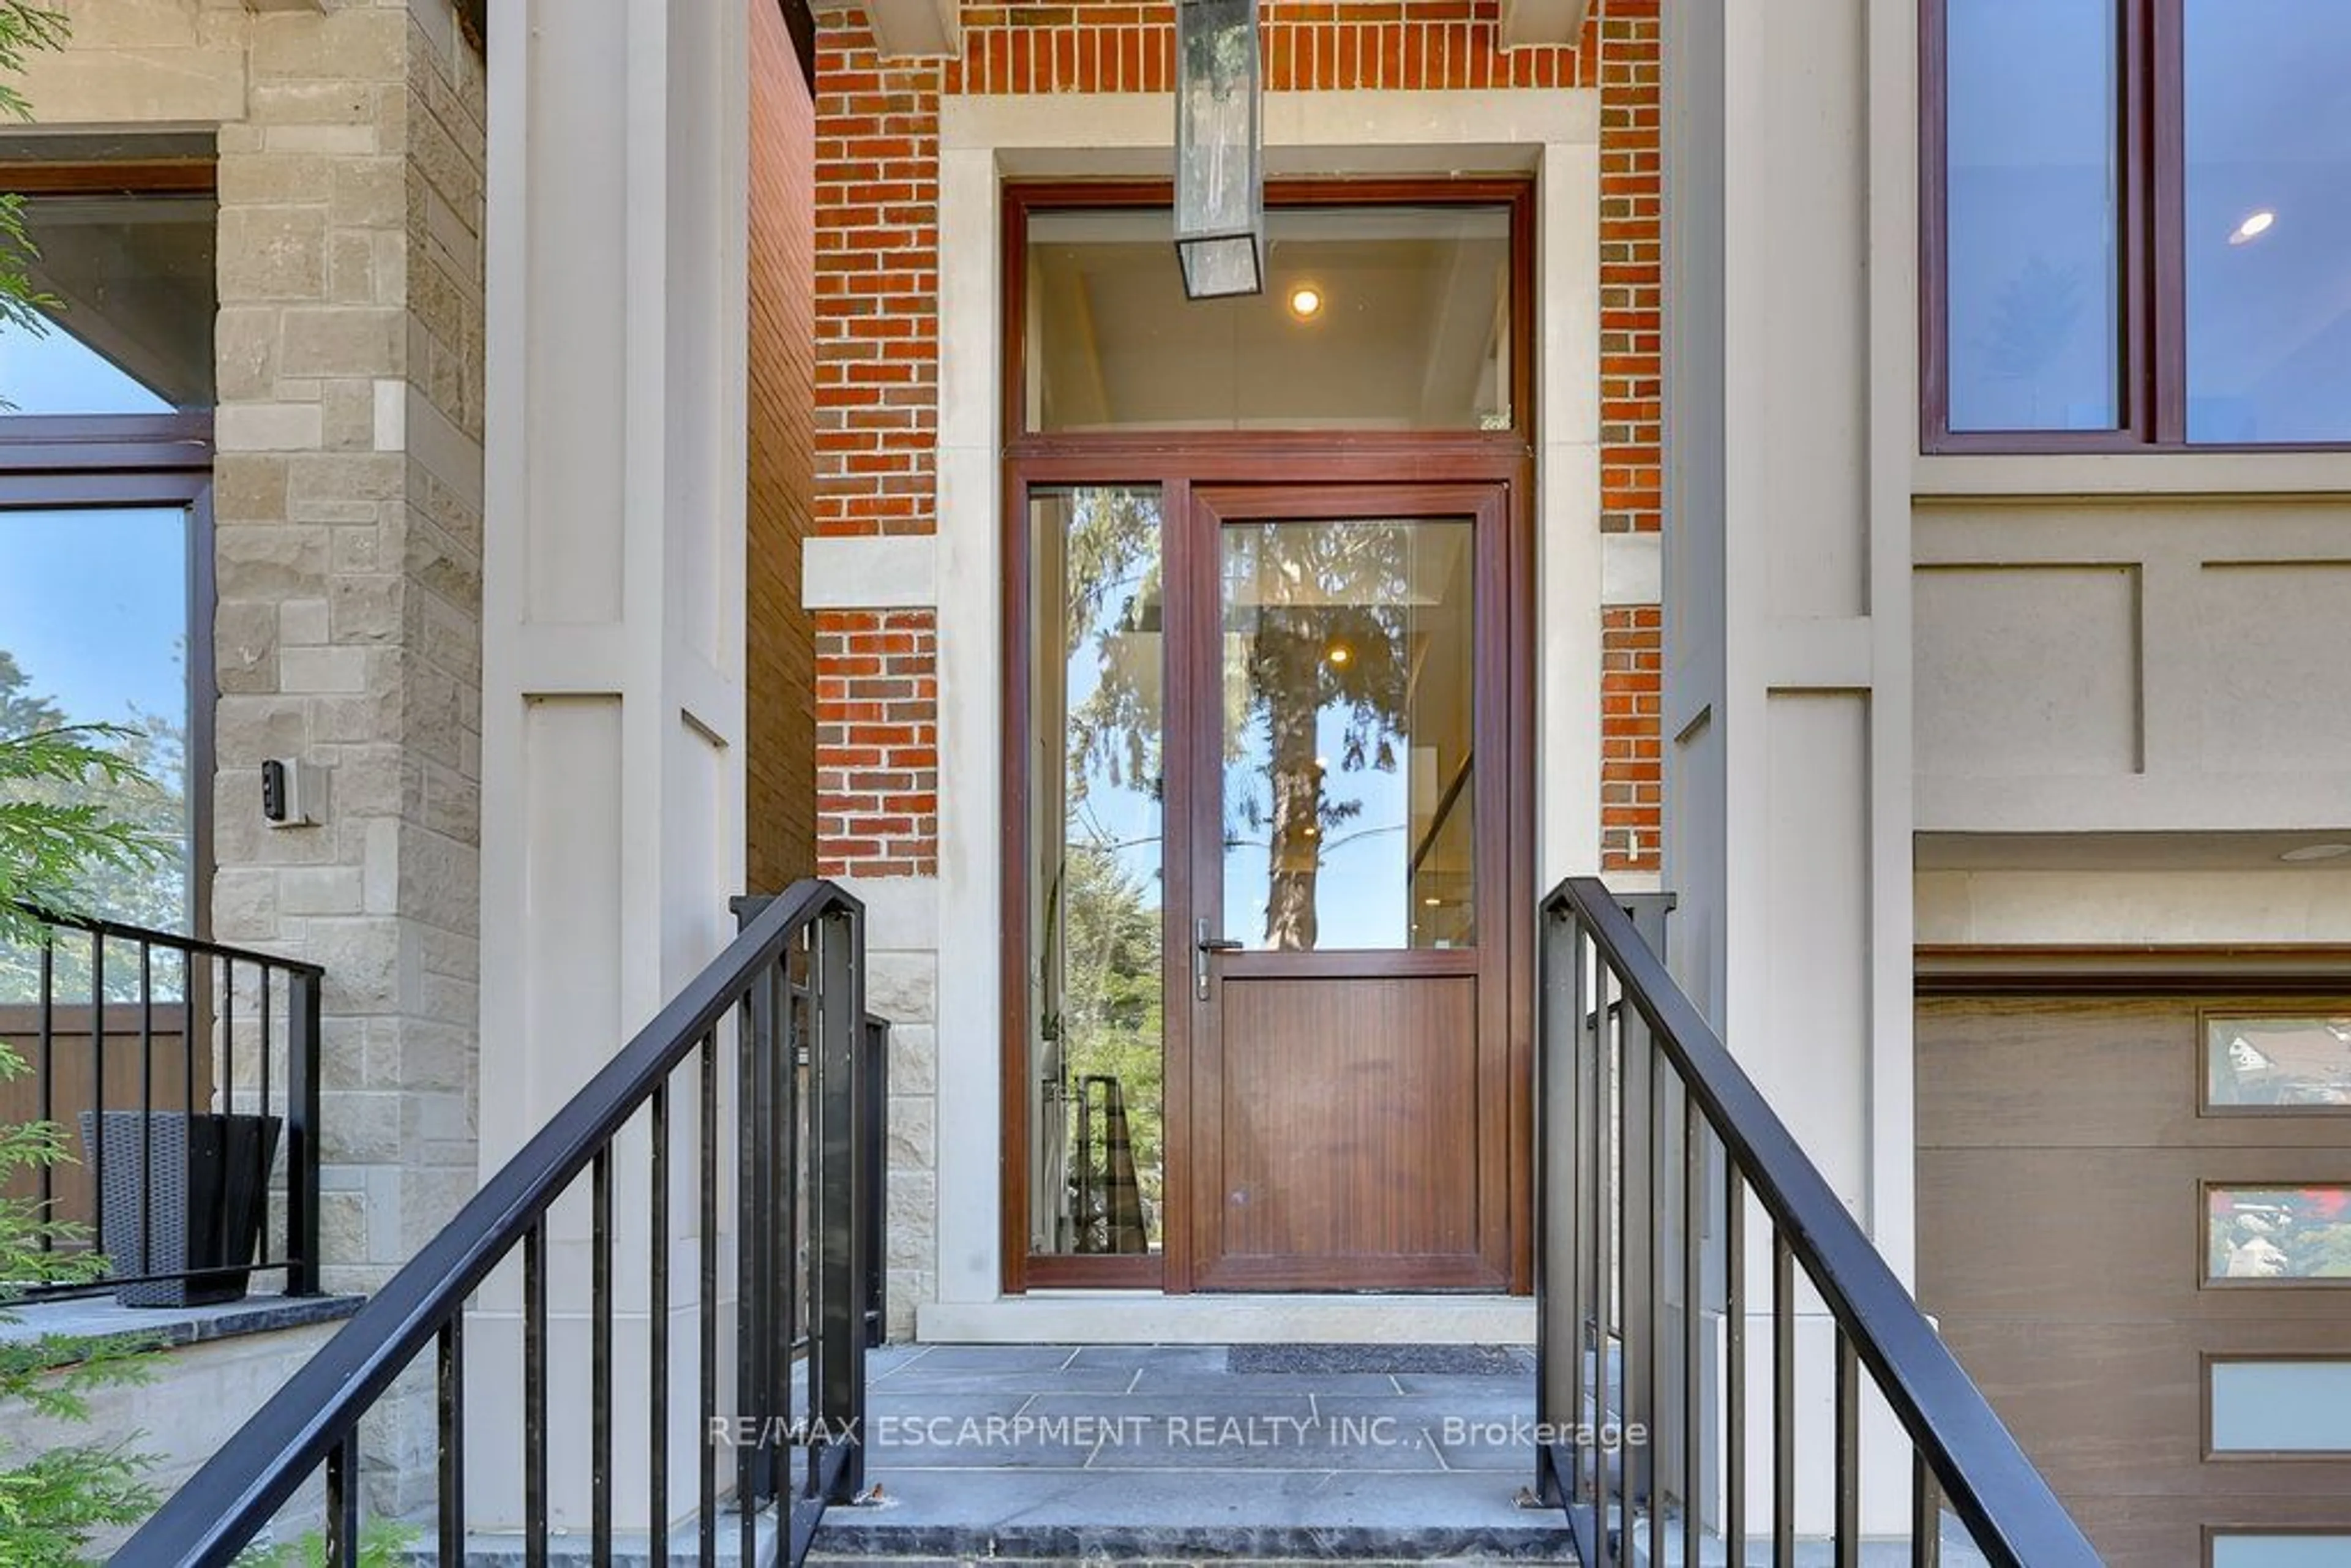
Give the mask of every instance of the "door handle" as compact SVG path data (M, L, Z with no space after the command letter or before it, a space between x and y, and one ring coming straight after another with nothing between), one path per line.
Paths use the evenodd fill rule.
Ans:
M1195 919L1195 937L1194 975L1196 998L1205 1001L1210 998L1210 958L1213 954L1243 950L1245 944L1238 940L1222 938L1211 935L1212 922L1206 916Z

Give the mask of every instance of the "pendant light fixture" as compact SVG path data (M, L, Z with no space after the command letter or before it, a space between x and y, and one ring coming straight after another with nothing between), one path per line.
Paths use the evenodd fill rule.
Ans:
M1260 68L1256 0L1177 0L1175 231L1186 294L1193 299L1259 294L1265 281Z

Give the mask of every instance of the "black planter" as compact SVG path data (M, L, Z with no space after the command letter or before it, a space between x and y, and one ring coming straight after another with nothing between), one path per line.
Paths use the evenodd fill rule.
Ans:
M268 1181L282 1123L277 1116L106 1111L101 1149L91 1112L81 1113L79 1129L104 1203L99 1244L119 1276L174 1275L214 1268L236 1270L197 1280L175 1279L120 1287L115 1294L119 1304L136 1307L177 1307L234 1301L245 1297L266 1210Z

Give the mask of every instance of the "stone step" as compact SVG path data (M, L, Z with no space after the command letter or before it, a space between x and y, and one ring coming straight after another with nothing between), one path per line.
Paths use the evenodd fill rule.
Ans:
M1232 1470L1024 1471L977 1468L893 1477L905 1494L871 1505L831 1509L818 1531L814 1550L829 1560L862 1562L1116 1559L1125 1561L1573 1562L1572 1538L1562 1513L1515 1505L1519 1477L1497 1471L1327 1473Z
M1646 1516L1636 1517L1630 1543L1617 1531L1617 1560L1628 1568L1723 1568L1729 1559L1723 1536L1714 1531L1700 1534L1697 1564L1687 1564L1679 1511L1668 1511L1663 1557L1651 1556ZM1941 1514L1938 1545L1942 1568L1987 1568L1987 1560L1954 1515ZM1911 1539L1907 1535L1864 1538L1857 1556L1862 1568L1908 1568L1913 1561ZM1834 1568L1838 1559L1834 1542L1825 1536L1799 1536L1787 1568ZM1771 1568L1774 1544L1768 1536L1748 1536L1741 1561L1751 1568Z
M880 1493L863 1505L829 1510L815 1543L829 1559L872 1563L1106 1559L1128 1561L1568 1561L1572 1546L1563 1514L1515 1506L1532 1474L1533 1359L1520 1347L1304 1344L1238 1346L918 1346L876 1354L869 1395L865 1478Z

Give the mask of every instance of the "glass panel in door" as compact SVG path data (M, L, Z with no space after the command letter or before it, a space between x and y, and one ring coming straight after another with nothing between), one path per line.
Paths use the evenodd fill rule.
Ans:
M1232 522L1219 529L1222 736L1222 936L1245 950L1285 952L1464 948L1476 945L1474 523L1467 518Z
M1085 486L1031 491L1029 534L1031 647L1029 867L1029 1241L1032 1255L1143 1254L1159 1250L1163 1216L1164 1001L1162 993L1164 762L1162 498L1157 487Z

